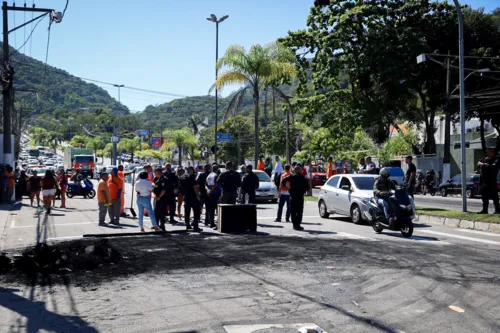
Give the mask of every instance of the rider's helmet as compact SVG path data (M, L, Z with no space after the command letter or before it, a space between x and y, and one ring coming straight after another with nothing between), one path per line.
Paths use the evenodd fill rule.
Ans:
M384 168L381 169L379 173L380 175L381 176L385 178L389 178L390 176L390 172L389 168L384 167Z

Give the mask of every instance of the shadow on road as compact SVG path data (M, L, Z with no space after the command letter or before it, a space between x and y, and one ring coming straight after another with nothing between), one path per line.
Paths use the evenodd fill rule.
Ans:
M26 328L26 333L34 333L42 331L65 332L75 332L96 333L99 332L78 316L66 316L47 310L45 302L41 302L33 301L18 295L14 293L20 291L16 289L7 289L0 287L0 306L4 307L27 319Z
M409 238L404 237L401 233L389 232L384 232L383 234L388 236L405 239L417 241L439 241L441 240L435 237L416 236L413 236Z
M259 222L258 226L260 227L267 228L284 228L283 226L277 225L261 224Z

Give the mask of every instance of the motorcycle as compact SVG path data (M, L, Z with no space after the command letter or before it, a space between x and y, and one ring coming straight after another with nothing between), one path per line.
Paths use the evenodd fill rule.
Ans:
M93 183L87 178L86 178L80 182L80 187L78 184L72 183L68 183L66 194L68 198L71 198L75 196L80 195L84 197L84 198L88 198L87 197L91 199L95 197L96 193L94 189Z
M405 187L397 187L395 191L391 191L392 193L388 200L390 211L393 217L391 224L386 218L382 207L377 203L377 198L373 198L369 200L370 208L364 214L376 233L380 233L385 229L396 231L400 231L404 237L408 238L412 236L413 230L414 208L415 210L414 204Z

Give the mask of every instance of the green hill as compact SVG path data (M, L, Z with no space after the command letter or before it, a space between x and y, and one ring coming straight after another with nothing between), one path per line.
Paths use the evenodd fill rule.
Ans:
M119 103L113 98L109 94L106 90L94 84L86 82L72 75L67 72L48 65L45 69L45 63L24 55L20 53L16 53L14 48L11 47L11 64L15 70L14 83L14 88L16 92L16 101L28 102L38 113L52 113L58 109L71 111L83 108L109 108L120 114L128 114L129 111L127 107ZM35 90L37 94L23 92L23 90ZM3 50L0 46L0 56L3 57Z

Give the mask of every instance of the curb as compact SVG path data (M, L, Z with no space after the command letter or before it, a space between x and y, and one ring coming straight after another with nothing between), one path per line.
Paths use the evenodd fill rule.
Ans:
M428 215L424 215L418 214L418 223L425 223L437 225L441 225L459 228L463 229L467 229L480 231L493 233L500 234L500 224L490 223L475 221L464 220L442 217Z

